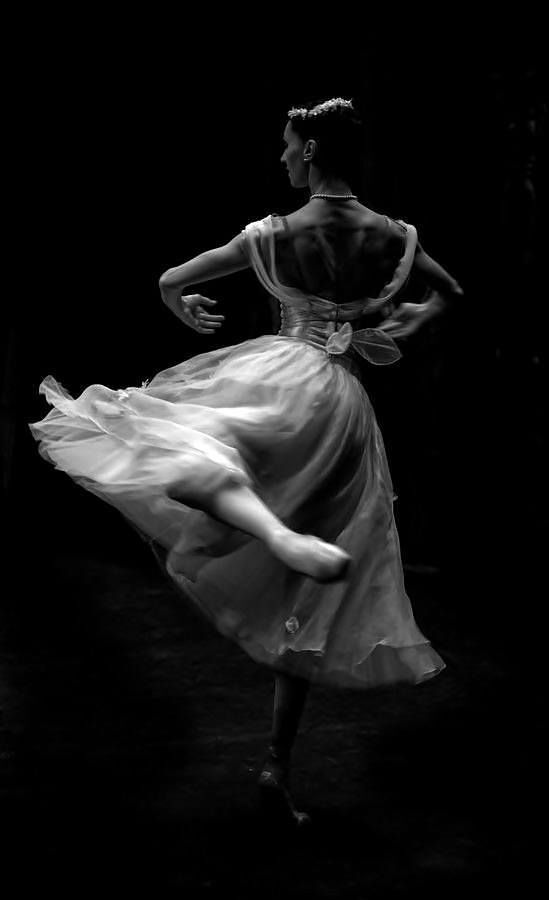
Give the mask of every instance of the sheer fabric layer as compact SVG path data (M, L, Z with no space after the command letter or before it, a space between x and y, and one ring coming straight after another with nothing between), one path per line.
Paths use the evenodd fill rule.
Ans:
M120 511L150 545L175 584L221 633L236 642L257 662L326 684L363 689L400 682L420 683L439 673L446 665L417 626L404 585L398 535L393 513L394 493L382 436L368 397L345 354L331 356L321 344L313 326L323 319L327 306L304 294L299 305L293 297L277 298L288 309L309 310L310 335L267 335L201 354L157 374L146 386L114 390L95 383L75 399L50 375L39 387L53 408L44 419L29 426L45 459ZM225 484L249 484L288 526L335 543L354 557L348 580L334 585L321 585L288 569L258 540L217 520L208 510L214 493ZM271 247L270 217L245 230L252 260L259 253L263 262L262 283L269 278L262 247ZM183 503L171 498L175 485Z

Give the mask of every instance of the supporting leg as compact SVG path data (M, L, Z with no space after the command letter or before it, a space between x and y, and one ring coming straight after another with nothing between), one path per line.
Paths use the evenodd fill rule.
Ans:
M305 679L280 672L276 674L270 753L274 760L280 764L282 776L288 775L291 755L311 683Z
M267 757L263 765L258 781L265 810L273 821L300 826L307 826L310 822L309 814L296 810L289 788L289 778L290 758L310 685L305 679L278 672L276 676L271 741Z

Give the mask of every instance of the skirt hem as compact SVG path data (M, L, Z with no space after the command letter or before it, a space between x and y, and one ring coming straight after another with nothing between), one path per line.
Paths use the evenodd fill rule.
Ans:
M202 604L191 582L178 572L176 578L169 576L174 587L190 599L197 610L221 635L237 645L255 662L275 671L281 671L309 681L314 684L359 690L368 690L404 683L418 685L430 680L447 667L445 663L432 646L430 641L400 646L392 645L384 641L379 642L357 662L341 659L337 660L322 648L311 648L295 649L281 643L277 649L270 649L258 639L223 621Z

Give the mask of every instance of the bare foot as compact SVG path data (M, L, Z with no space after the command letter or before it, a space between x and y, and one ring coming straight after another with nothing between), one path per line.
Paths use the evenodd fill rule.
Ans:
M268 543L273 554L291 568L297 571L310 576L321 583L327 583L344 579L352 558L348 553L336 546L328 543L313 535L304 535L285 529L274 533Z

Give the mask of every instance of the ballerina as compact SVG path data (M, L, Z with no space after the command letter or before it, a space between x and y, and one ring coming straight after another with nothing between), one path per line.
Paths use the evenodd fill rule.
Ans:
M463 293L455 280L420 248L414 226L394 221L363 206L350 187L361 124L351 101L338 98L288 111L282 159L293 187L311 191L308 202L289 216L270 215L250 224L227 243L164 272L159 283L162 300L179 320L201 334L215 334L225 319L213 311L216 301L197 293L183 294L186 288L251 267L262 285L281 305L280 331L200 354L157 374L145 385L116 390L95 383L75 399L50 375L39 386L52 408L43 420L29 425L44 458L119 510L149 544L177 588L199 608L220 633L237 642L252 659L275 670L275 692L271 739L258 781L267 802L293 822L304 825L309 818L295 809L289 790L290 759L309 688L315 682L361 689L404 681L420 684L444 669L445 663L417 627L404 585L398 535L393 513L394 492L380 429L356 365L356 353L374 364L392 364L402 355L394 339L407 337ZM431 288L425 303L398 303L398 294L414 268Z

